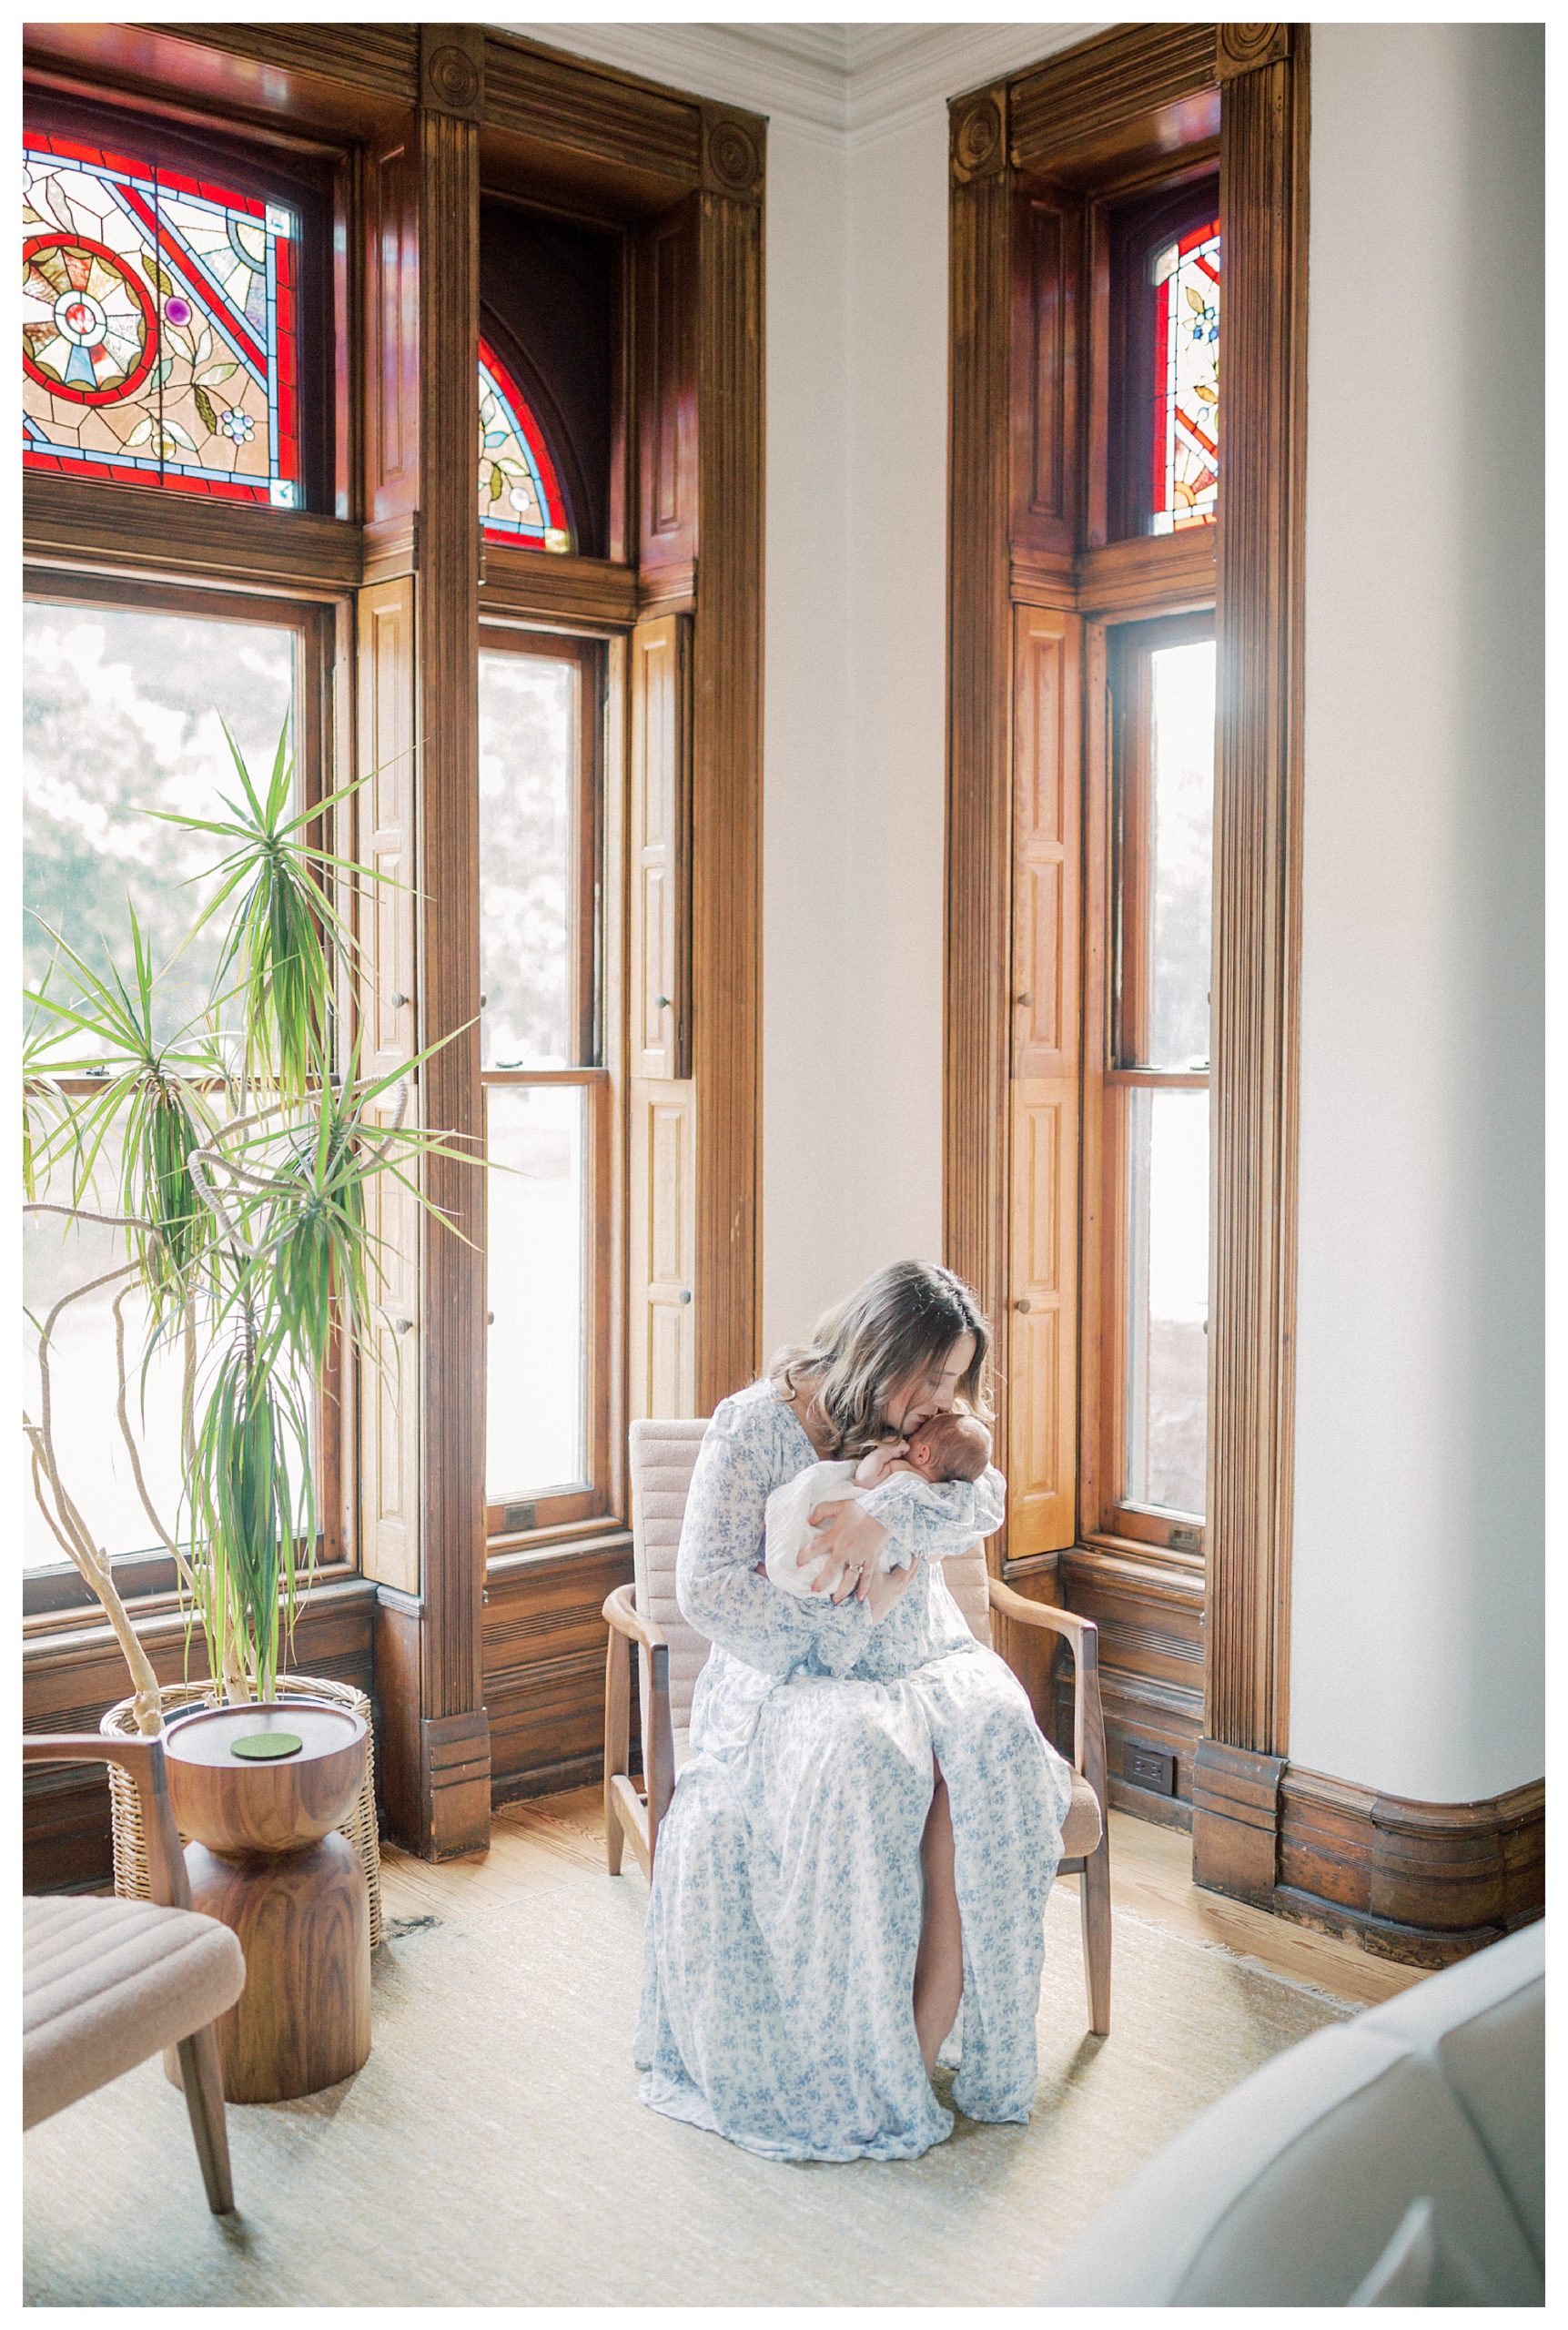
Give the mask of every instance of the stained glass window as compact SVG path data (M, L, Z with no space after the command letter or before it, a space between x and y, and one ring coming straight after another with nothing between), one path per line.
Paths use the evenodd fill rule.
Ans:
M24 133L23 276L24 463L35 468L292 508L301 504L298 417L296 313L298 216L291 208L66 137Z
M1219 386L1220 238L1218 219L1198 227L1157 252L1153 266L1156 329L1152 498L1152 532L1161 533L1212 520L1216 512L1219 463Z
M519 542L555 552L570 552L572 540L566 508L554 465L535 416L490 342L481 337L479 345L479 505L484 536L492 541Z

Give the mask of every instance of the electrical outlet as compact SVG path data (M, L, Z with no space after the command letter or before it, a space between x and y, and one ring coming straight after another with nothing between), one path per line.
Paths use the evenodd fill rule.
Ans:
M1128 1740L1124 1742L1122 1777L1126 1781L1153 1794L1173 1797L1176 1791L1174 1755Z

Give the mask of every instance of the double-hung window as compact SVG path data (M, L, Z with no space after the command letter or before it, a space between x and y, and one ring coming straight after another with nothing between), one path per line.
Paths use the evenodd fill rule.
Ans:
M608 1392L613 1266L609 1202L612 1078L604 1059L602 716L604 653L599 643L487 625L481 640L479 794L481 1044L487 1152L487 1534L493 1546L599 1517L609 1510Z

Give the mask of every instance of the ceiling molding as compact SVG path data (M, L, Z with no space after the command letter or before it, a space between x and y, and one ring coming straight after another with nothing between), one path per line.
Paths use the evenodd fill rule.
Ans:
M735 105L841 138L878 137L940 109L949 97L1017 70L1106 28L1095 24L957 24L906 25L592 24L510 24L501 28L694 94Z

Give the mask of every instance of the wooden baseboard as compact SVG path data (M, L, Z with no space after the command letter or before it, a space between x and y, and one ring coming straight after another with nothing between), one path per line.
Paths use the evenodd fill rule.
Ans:
M598 1786L602 1777L602 1746L589 1754L578 1756L553 1765L540 1766L491 1778L491 1800L493 1808L588 1786Z
M1406 1963L1436 1966L1470 1953L1544 1913L1545 1781L1533 1782L1492 1798L1456 1806L1399 1798L1289 1765L1280 1782L1277 1877L1271 1905L1283 1914L1338 1933L1354 1932L1368 1950Z

